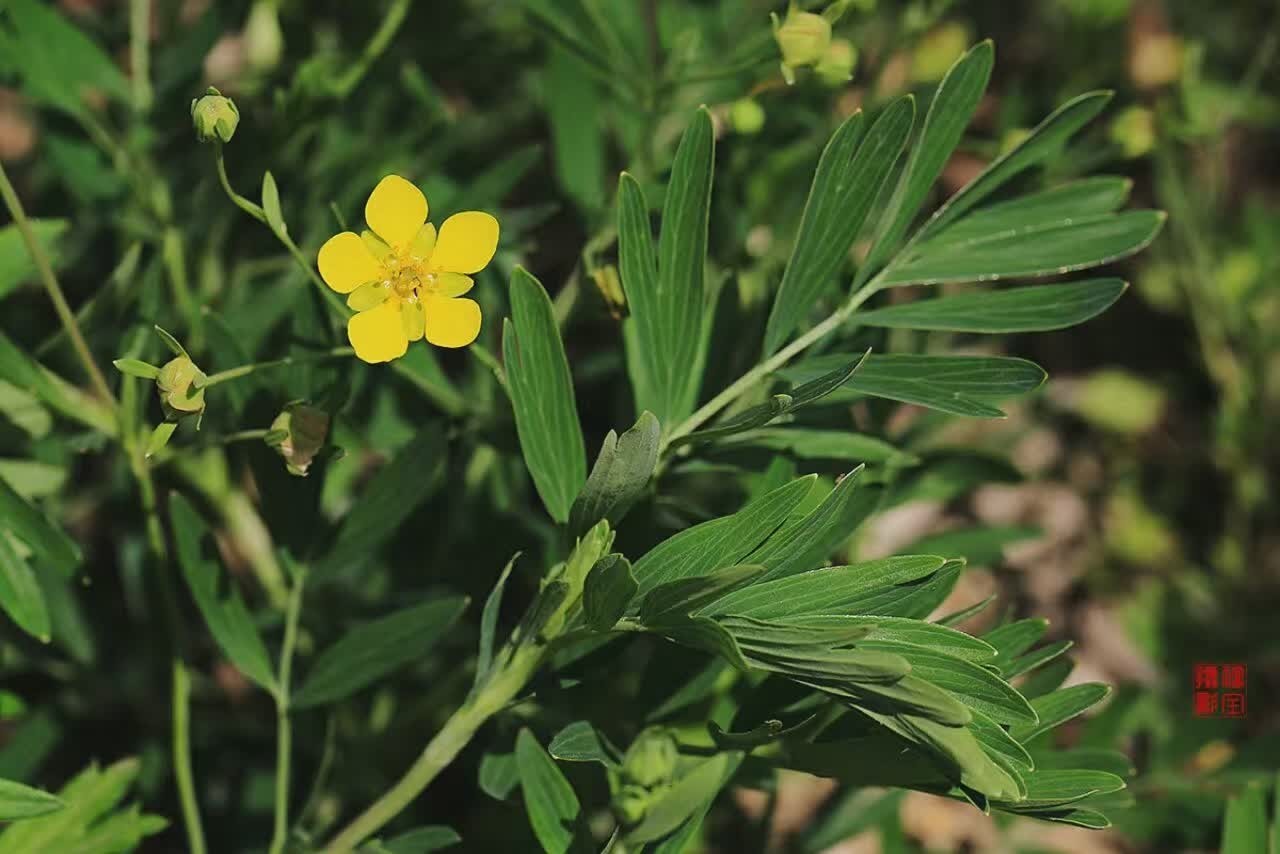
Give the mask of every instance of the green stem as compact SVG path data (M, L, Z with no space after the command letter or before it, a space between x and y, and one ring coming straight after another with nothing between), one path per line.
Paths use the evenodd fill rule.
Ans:
M206 847L194 784L190 754L189 723L190 682L186 668L179 659L174 659L172 675L173 753L174 769L190 854L206 854Z
M130 0L130 56L133 103L134 109L139 113L146 113L153 103L153 94L150 82L150 58L149 53L151 0Z
M493 353L477 342L472 344L469 348L473 355L492 372L499 385L506 390L507 384L505 372L502 365Z
M323 850L324 854L347 854L399 814L447 767L487 720L505 707L516 697L544 659L547 647L543 645L527 645L513 650L507 664L474 695L458 708L401 779L335 837Z
M175 301L191 332L190 346L197 351L203 346L203 325L201 316L191 291L185 252L181 232L176 226L170 225L165 228L162 240L162 260L173 289Z
M264 224L268 224L267 218L263 208L236 192L231 185L226 170L222 143L215 143L215 164L220 183L228 197L239 207L247 213Z
M749 391L770 374L782 367L794 357L825 336L843 325L878 288L878 277L862 287L842 306L818 324L767 359L744 374L678 425L662 442L659 453L669 447L672 441L691 433L739 397Z
M355 353L352 347L336 347L320 353L285 357L279 359L247 364L208 375L203 382L199 381L195 383L196 388L205 388L253 374L257 371L340 357L349 357Z
M289 716L291 671L305 584L305 570L300 570L296 576L290 594L278 673L276 697L277 719L277 750L274 825L270 854L282 854L288 839L288 806L290 775L291 743L291 724Z
M17 226L28 251L37 269L44 286L83 366L98 394L115 408L116 401L81 332L43 247L37 239L20 201L1 163L0 165L0 194L14 222Z
M332 92L339 98L345 98L363 78L373 64L384 52L400 28L408 12L411 0L395 0L388 9L378 29L367 44L361 55L336 82L332 84Z

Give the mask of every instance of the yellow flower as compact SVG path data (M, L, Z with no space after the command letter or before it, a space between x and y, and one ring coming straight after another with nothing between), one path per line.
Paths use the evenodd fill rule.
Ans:
M438 230L427 221L428 203L421 190L400 176L388 175L381 180L366 203L365 218L370 230L340 233L327 241L319 250L318 265L323 280L336 292L347 295L347 305L358 312L348 323L348 336L358 358L370 363L387 362L404 355L410 342L423 338L439 347L462 348L476 340L482 321L481 309L474 300L459 298L473 287L471 275L486 267L497 249L499 222L487 212L467 211L450 216Z

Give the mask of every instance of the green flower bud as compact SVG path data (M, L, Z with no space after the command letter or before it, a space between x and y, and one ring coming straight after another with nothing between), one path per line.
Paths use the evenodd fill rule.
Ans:
M621 774L625 781L648 789L652 789L668 782L675 772L678 756L675 740L665 731L660 729L650 729L641 733L632 744L625 755Z
M1125 157L1138 158L1150 152L1154 147L1156 140L1155 114L1150 110L1140 106L1131 106L1119 113L1113 121L1109 130L1109 137L1119 145Z
M186 416L202 414L205 407L204 388L195 388L196 380L202 381L207 377L187 356L178 356L168 362L162 367L156 380L157 389L167 417L176 420Z
M331 419L328 413L310 405L298 403L288 405L272 422L268 436L268 443L273 445L284 460L289 473L298 476L306 476L311 465L327 440Z
M815 66L815 72L823 82L830 86L838 86L850 80L858 58L857 50L848 39L834 39L830 44L820 60Z
M639 823L644 817L653 799L652 794L643 787L633 784L624 784L613 797L611 803L614 814L622 825L631 826Z
M914 50L911 75L913 81L919 83L931 83L942 79L950 68L968 48L970 41L970 36L967 28L957 22L940 24L920 39Z
M733 103L730 109L730 121L734 129L739 133L746 135L754 135L762 131L766 118L765 111L757 100L750 98L743 98Z
M197 138L201 142L209 142L220 141L225 144L232 139L239 122L238 108L232 100L224 96L214 87L209 87L205 95L192 101L191 114Z
M814 65L820 61L827 50L832 36L831 23L821 15L801 11L793 2L789 7L785 19L780 21L776 14L772 15L774 35L782 55L782 72L788 83L794 82L794 72L797 68Z

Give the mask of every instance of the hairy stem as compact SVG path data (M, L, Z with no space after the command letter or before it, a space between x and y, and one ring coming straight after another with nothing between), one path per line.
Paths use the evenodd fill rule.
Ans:
M60 321L71 340L78 357L97 393L115 408L116 401L86 342L54 272L45 250L36 237L22 205L2 165L0 165L0 194L14 222L35 265Z

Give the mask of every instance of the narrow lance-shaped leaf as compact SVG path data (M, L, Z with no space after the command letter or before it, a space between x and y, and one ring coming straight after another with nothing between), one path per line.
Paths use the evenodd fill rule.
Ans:
M741 565L721 569L705 575L681 579L659 585L648 593L641 604L640 613L641 621L648 625L658 625L671 616L684 616L705 605L710 605L730 591L745 584L763 574L765 567L758 565Z
M572 384L572 379L550 300L540 282L522 268L515 268L510 285L512 318L504 326L503 349L510 395L523 454L538 493L552 518L562 523L568 520L571 507L586 478L585 449Z
M518 551L508 562L500 574L483 606L480 623L480 633L474 686L478 686L488 674L494 659L497 626L506 582L520 555Z
M1030 702L1039 719L1037 724L1016 726L1010 730L1010 735L1020 742L1026 742L1038 735L1054 728L1087 710L1107 696L1110 691L1108 686L1098 683L1083 683L1058 690L1048 694L1033 698Z
M188 586L206 624L222 652L246 676L270 692L275 692L276 684L265 647L239 592L216 563L205 556L202 543L206 530L204 522L188 501L182 495L174 495L170 502L170 514L173 524L178 560ZM227 593L219 594L219 587L226 587Z
M293 699L294 706L305 707L335 702L355 693L412 661L419 660L444 636L466 607L466 597L452 596L427 601L356 627L318 656Z
M870 130L864 133L865 123L861 113L856 113L842 124L823 151L803 213L798 235L767 324L764 348L766 355L777 351L802 320L839 269L909 137L915 111L914 100L906 95L887 106Z
M0 821L7 822L36 817L65 808L65 803L55 795L10 780L0 779Z
M989 39L968 50L949 70L936 91L919 138L895 189L886 206L870 252L859 273L857 284L861 284L880 268L898 246L928 193L960 140L987 86L994 60L994 48Z
M705 298L705 274L715 135L709 111L704 107L696 112L678 146L665 197L658 249L658 285L657 300L660 310L660 327L664 335L664 348L661 352L666 405L655 413L663 424L674 424L692 411L700 385L701 375L690 368L699 362Z
M549 854L564 854L569 851L575 837L575 828L581 808L573 789L560 770L529 730L522 729L516 739L516 759L526 812L535 835L543 850Z
M583 609L588 625L597 631L609 631L626 612L638 588L628 560L620 554L609 554L597 561L585 579L583 595Z
M931 250L922 246L923 254L889 268L881 280L884 286L994 280L1022 276L1058 275L1116 261L1141 250L1155 238L1167 217L1160 211L1137 210L1080 219L1032 224L1015 231L1006 231Z
M861 325L896 328L984 333L1011 333L1062 329L1088 320L1100 314L1116 302L1128 286L1125 281L1113 278L1088 280L1063 284L1040 285L996 291L974 292L896 305L859 314L858 321Z
M1006 183L1025 170L1057 154L1071 136L1099 114L1113 96L1111 91L1096 91L1077 96L1055 110L1013 148L993 161L972 181L949 199L920 231L919 239L923 239L941 230L988 197Z
M12 489L6 481L0 478L0 521L4 528L24 542L32 551L34 560L44 561L64 575L70 576L80 561L80 550L70 537Z

